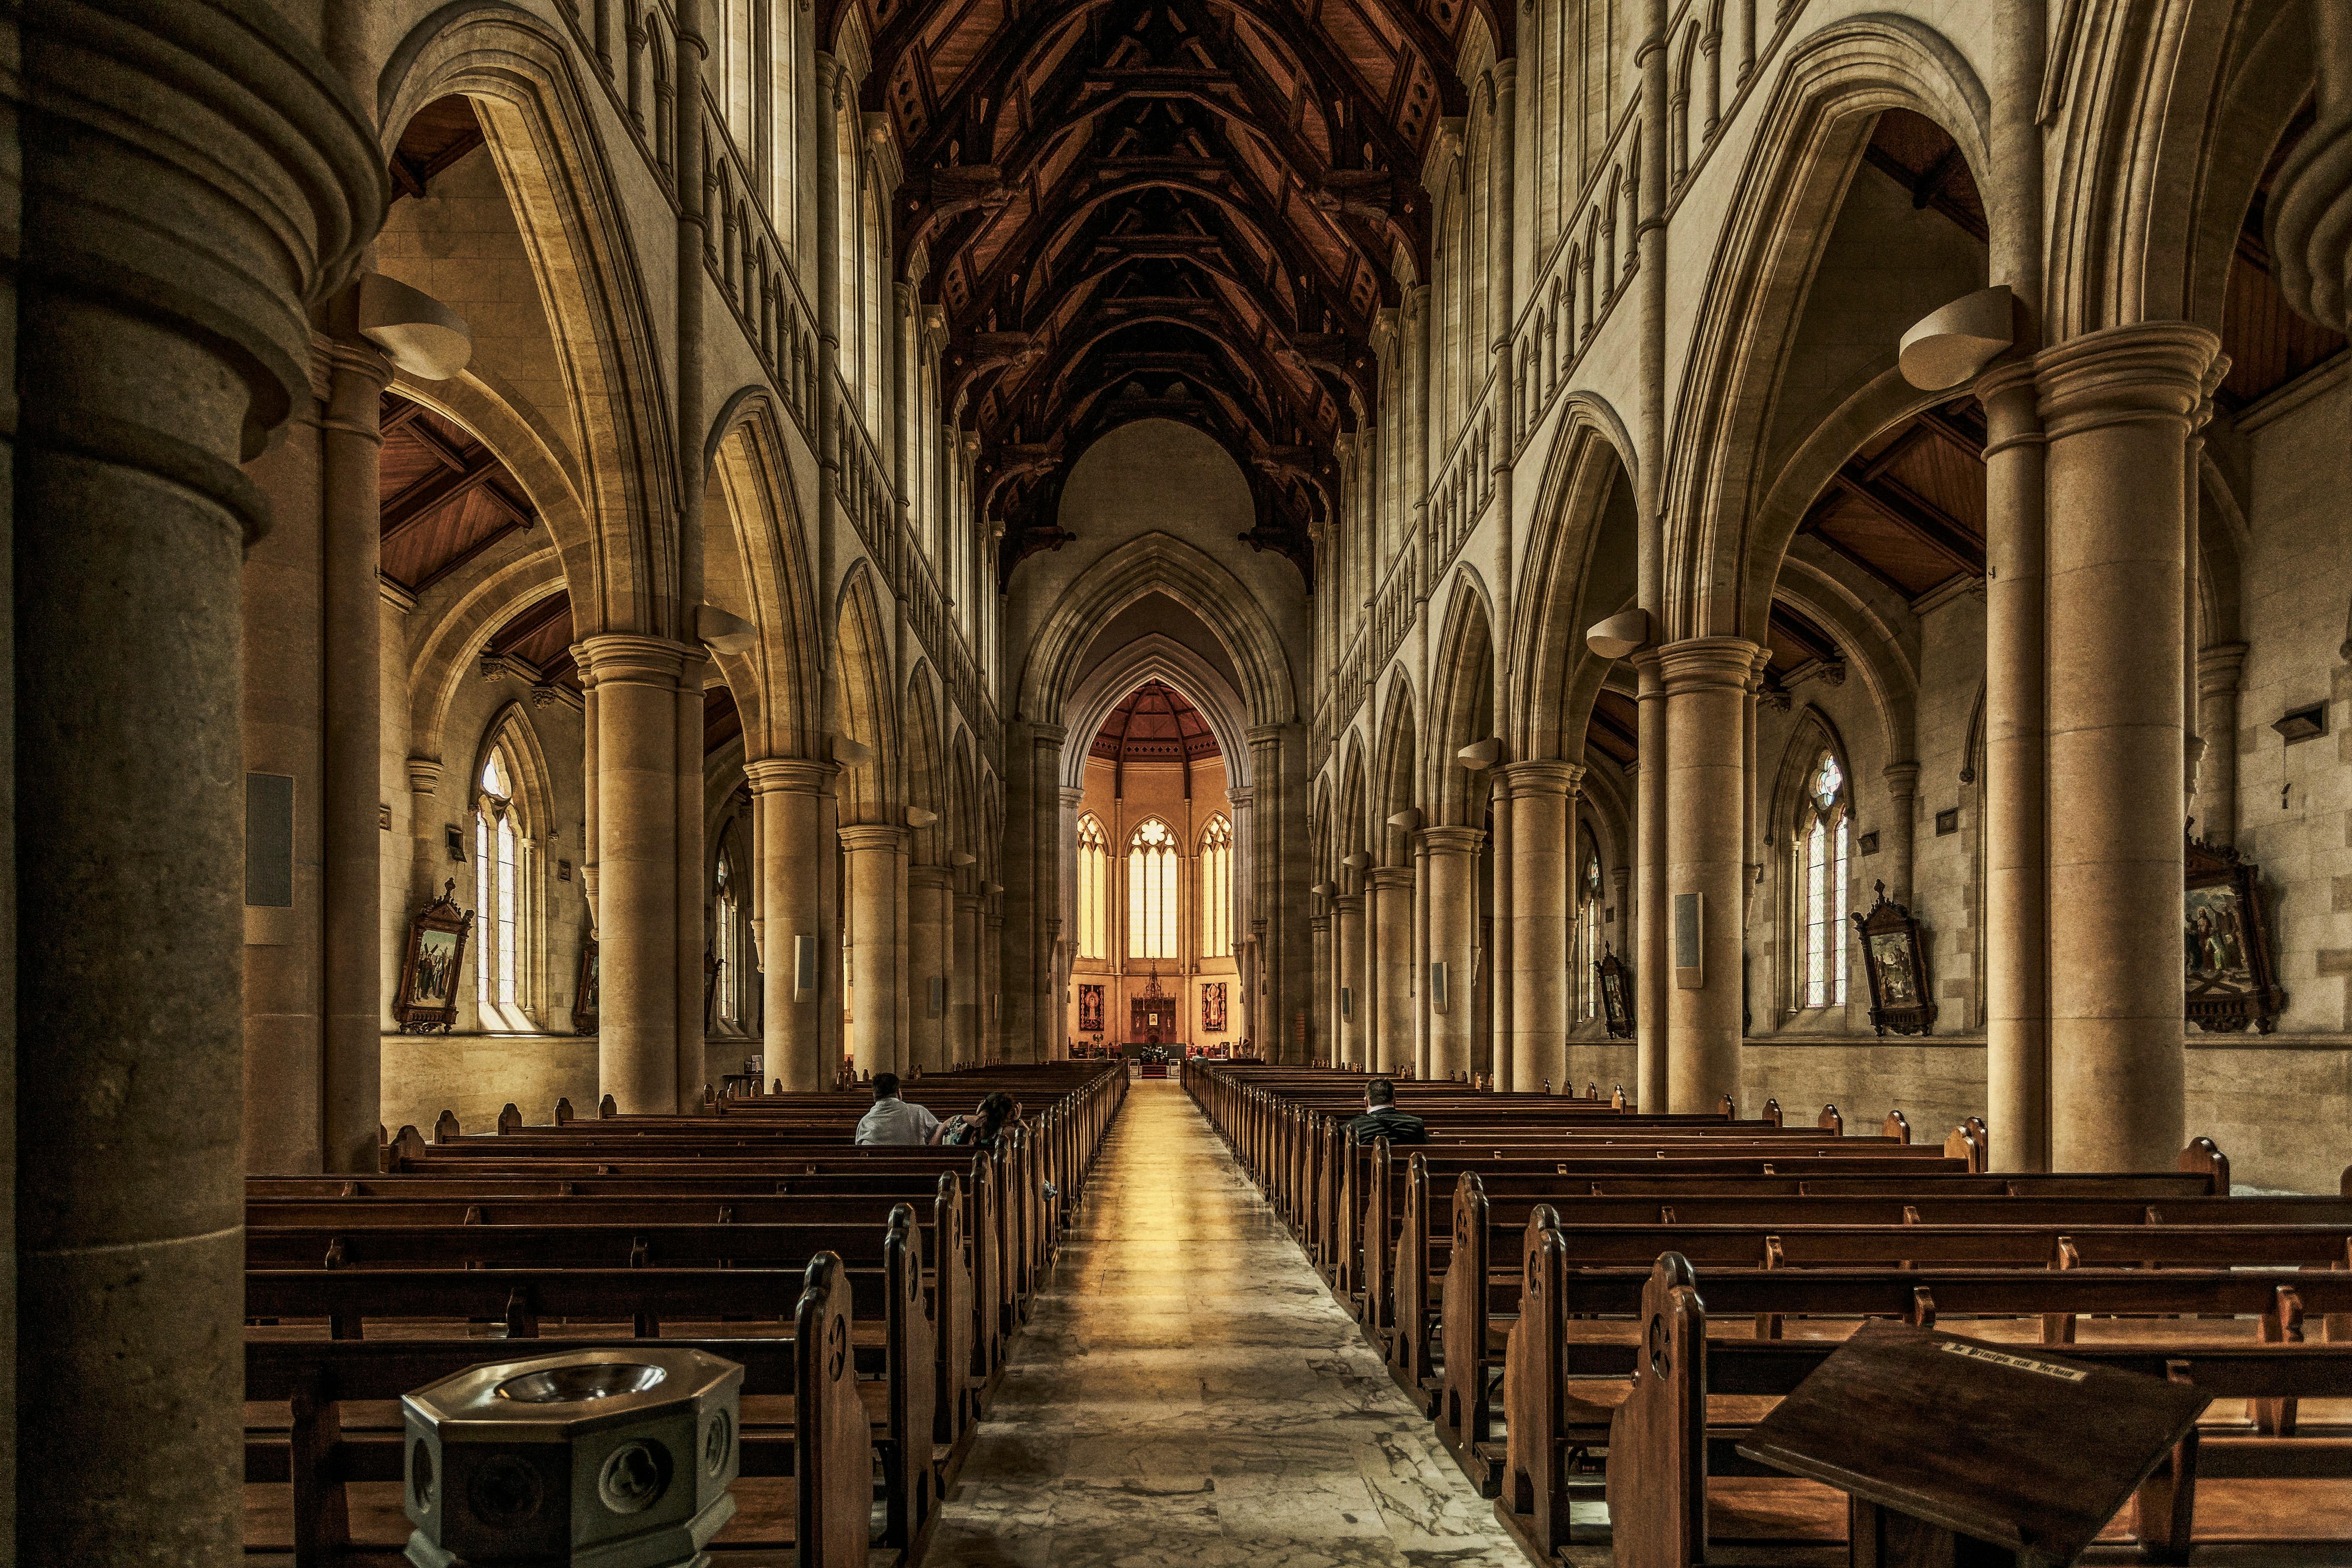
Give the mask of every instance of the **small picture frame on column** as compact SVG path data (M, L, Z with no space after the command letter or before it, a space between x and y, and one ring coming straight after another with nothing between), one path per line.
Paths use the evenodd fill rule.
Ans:
M464 958L475 912L458 908L454 901L455 879L446 880L444 893L413 916L394 1012L404 1034L446 1033L454 1024Z

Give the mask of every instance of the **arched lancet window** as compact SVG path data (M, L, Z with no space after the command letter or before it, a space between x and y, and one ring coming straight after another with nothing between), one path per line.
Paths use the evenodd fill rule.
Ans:
M1848 868L1852 835L1850 797L1843 771L1834 753L1824 749L1809 771L1791 845L1797 942L1797 1005L1801 1008L1843 1006L1847 999Z
M491 1030L529 1030L534 1026L529 1012L534 1004L529 962L533 947L534 906L530 893L532 846L528 810L517 784L520 774L508 741L502 739L492 748L478 776L475 819L477 1001L481 1026Z
M1577 883L1578 916L1576 944L1579 963L1578 985L1583 996L1582 1017L1591 1020L1601 1017L1596 966L1601 957L1602 873L1598 853L1587 843Z
M1109 958L1108 861L1107 833L1098 819L1090 813L1081 818L1078 828L1078 956L1083 959L1106 959Z
M1177 843L1167 825L1155 817L1141 824L1130 838L1128 865L1129 956L1132 958L1173 958L1179 956L1177 921Z
M731 832L723 838L713 866L710 940L713 991L711 1011L717 1024L738 1032L746 1026L746 1005L750 991L750 946L740 870L736 864L735 841Z
M1222 813L1213 817L1202 836L1200 850L1201 921L1201 955L1206 957L1230 956L1233 952L1232 829L1228 819Z

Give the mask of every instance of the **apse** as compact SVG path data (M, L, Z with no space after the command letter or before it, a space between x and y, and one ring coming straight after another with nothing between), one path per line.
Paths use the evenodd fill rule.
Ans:
M1218 1056L1233 1052L1242 1041L1241 976L1235 907L1239 843L1224 756L1207 716L1169 681L1148 678L1132 687L1103 719L1087 743L1071 829L1069 908L1065 919L1072 948L1066 1045L1075 1056L1147 1046Z

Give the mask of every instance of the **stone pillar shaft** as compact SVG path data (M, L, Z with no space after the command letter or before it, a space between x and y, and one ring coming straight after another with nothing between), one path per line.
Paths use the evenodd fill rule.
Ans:
M2206 745L2198 769L2197 836L2220 846L2234 845L2238 807L2237 770L2240 681L2248 647L2243 642L2211 644L2200 650L2199 668L2199 729Z
M1667 993L1672 981L1668 946L1667 792L1667 706L1655 647L1643 647L1633 655L1637 681L1637 797L1634 816L1634 920L1628 931L1633 981L1636 1039L1635 1102L1644 1111L1668 1104L1668 1063Z
M982 899L977 895L959 892L953 895L953 959L950 984L950 1013L947 1036L947 1066L951 1069L978 1063L982 1051L982 1001L981 949L984 915Z
M1344 1006L1334 1003L1334 1060L1340 1062L1361 1062L1366 1059L1363 1047L1366 999L1363 958L1365 896L1360 893L1343 894L1335 900L1334 938L1336 946L1337 989L1346 997Z
M2053 1162L2058 1169L2166 1169L2183 1143L2183 685L2170 675L2183 667L2185 450L2217 344L2201 328L2168 323L2095 331L2043 353L2036 368L2047 441L2047 504L2067 525L2049 531L2049 888Z
M680 1110L681 994L690 994L697 1008L690 1041L699 1050L700 960L681 972L678 918L680 682L691 662L698 669L698 651L666 640L626 634L604 634L579 644L583 679L593 684L597 769L590 784L598 800L599 1092L613 1096L620 1111L673 1114ZM699 732L698 689L694 724Z
M1881 858L1887 868L1885 877L1892 900L1908 906L1913 896L1917 784L1921 768L1916 762L1888 763L1883 773L1889 792L1889 813L1882 833ZM1867 900L1855 903L1856 910L1867 911Z
M1422 976L1429 989L1430 1040L1428 1070L1431 1077L1450 1078L1474 1069L1475 1000L1474 975L1477 960L1479 854L1486 835L1480 829L1460 826L1425 828L1421 836L1429 894L1429 963L1433 966ZM1434 964L1446 965L1445 995L1435 995Z
M902 920L905 898L908 829L885 826L859 825L838 829L845 858L851 981L854 992L850 1045L856 1067L861 1074L900 1071L907 1064L898 1030L903 958Z
M1710 637L1675 642L1657 650L1666 715L1666 868L1668 899L1665 961L1675 966L1667 990L1667 1110L1680 1112L1711 1110L1724 1093L1738 1094L1743 1021L1742 975L1744 888L1744 710L1759 648L1742 638ZM1682 900L1697 895L1699 971L1696 984L1683 965Z
M1585 769L1576 764L1549 761L1515 763L1507 769L1513 815L1512 939L1515 1060L1510 1086L1520 1093L1537 1089L1545 1081L1566 1083L1566 1044L1570 1030L1575 944L1570 909L1574 900L1573 826L1577 795Z
M382 712L380 549L380 400L392 367L372 345L341 342L332 349L329 400L322 423L324 550L321 633L324 648L323 840L321 987L323 1014L322 1163L329 1171L376 1171L382 1095L380 1060L383 973L379 941L383 864L379 821Z
M15 1562L28 1568L227 1567L241 1561L243 1195L240 870L245 852L239 680L241 556L269 522L261 493L239 468L307 394L310 307L345 279L386 201L373 125L314 46L272 8L192 3L34 7L21 36L23 257L17 287L12 585L13 812L38 828L5 915L16 960L10 1019L15 1132L15 1291L5 1310L13 1342L16 1493L40 1510L14 1532Z
M1413 871L1406 867L1382 867L1370 872L1374 973L1370 978L1377 994L1376 1037L1372 1044L1372 1070L1395 1074L1414 1063L1414 1008L1408 989L1412 954Z
M949 1039L951 1005L947 992L955 947L952 923L952 873L942 866L916 866L908 869L907 938L909 970L908 987L909 1032L906 1055L909 1065L929 1074L947 1070L952 1057Z
M823 808L838 767L831 763L775 759L751 761L745 765L760 819L760 909L762 924L762 1047L768 1079L796 1093L830 1089L835 1073L825 1047L823 1014L834 989L826 984L822 943L818 943L816 984L803 991L798 984L799 946L803 940L816 944L820 927L819 890L834 869Z
M2048 903L2043 870L2046 846L2047 716L2045 689L2046 507L2042 426L2030 359L1997 366L1976 384L1989 425L1985 456L1988 505L1987 676L1985 722L1985 997L1988 1041L1988 1118L1992 1164L2003 1170L2047 1170L2050 1159L2049 1041L2047 1015Z

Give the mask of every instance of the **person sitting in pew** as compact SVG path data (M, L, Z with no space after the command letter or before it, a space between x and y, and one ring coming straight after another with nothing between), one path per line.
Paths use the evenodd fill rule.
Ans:
M1421 1119L1397 1110L1393 1084L1386 1079L1376 1078L1367 1081L1364 1093L1365 1113L1347 1123L1350 1142L1369 1144L1377 1137L1385 1136L1393 1144L1427 1142L1426 1126Z
M940 1123L926 1107L901 1100L898 1077L887 1072L877 1075L873 1081L874 1104L856 1125L853 1142L858 1145L924 1145L932 1142Z
M973 1116L958 1115L949 1119L933 1137L933 1141L946 1145L993 1149L1006 1128L1019 1120L1017 1104L1008 1092L992 1090L981 1100Z

